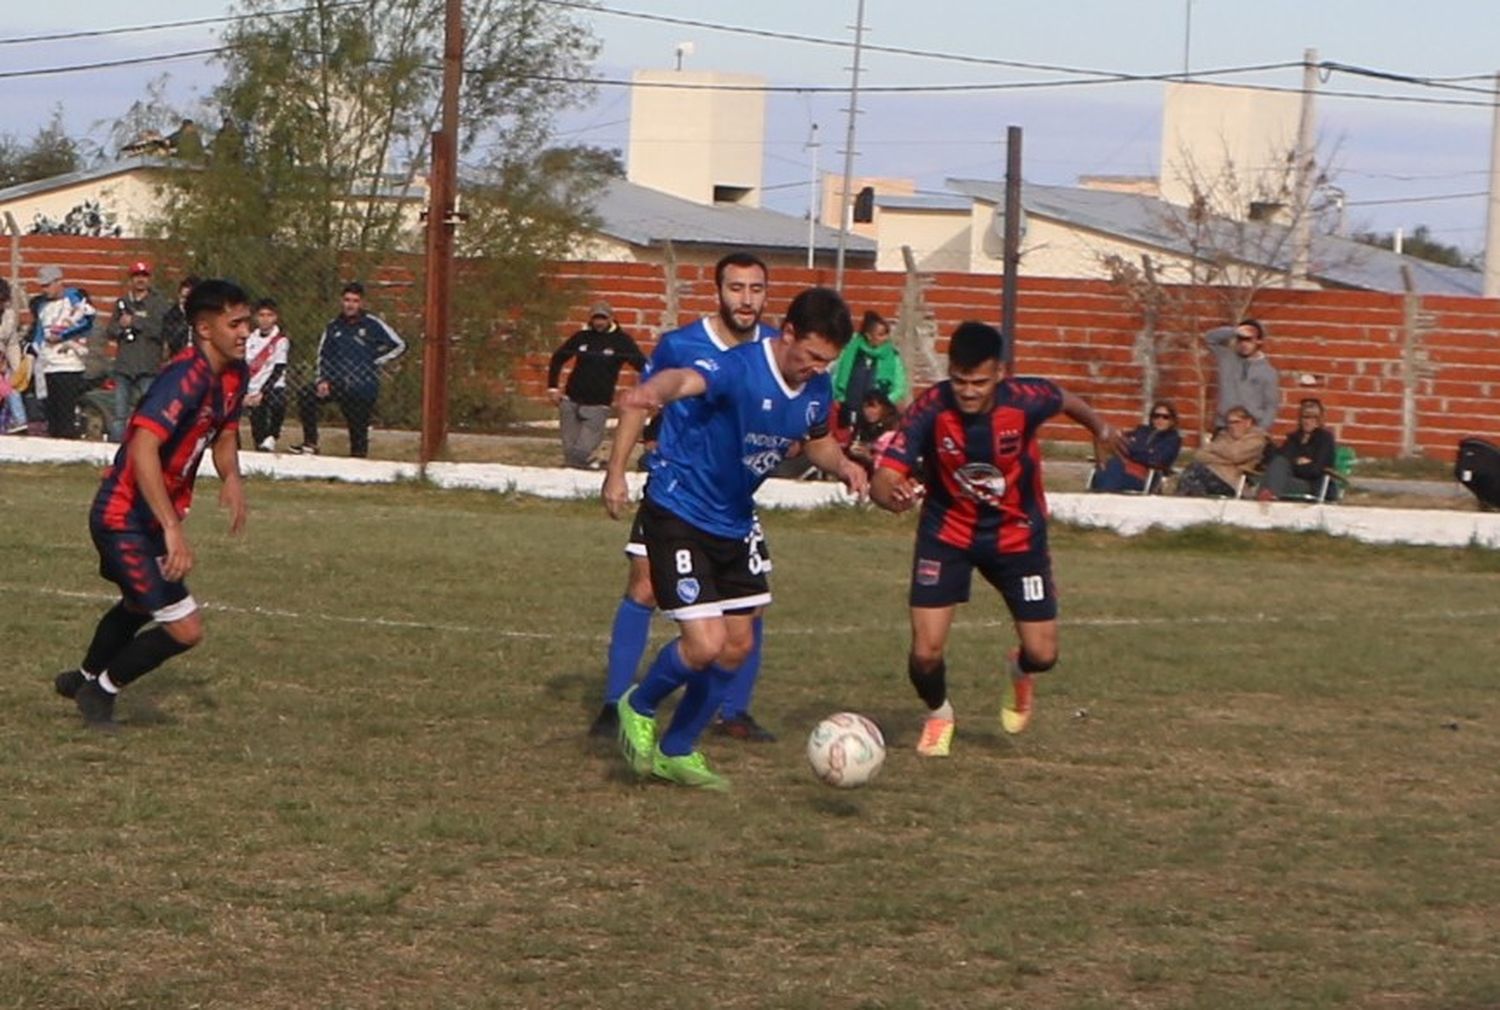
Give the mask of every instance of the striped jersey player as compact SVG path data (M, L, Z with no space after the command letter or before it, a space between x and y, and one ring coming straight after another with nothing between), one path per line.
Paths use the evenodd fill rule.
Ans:
M872 501L893 512L902 512L922 502L908 592L912 635L908 669L910 680L929 711L917 748L922 757L948 756L956 722L946 686L945 646L958 604L967 602L975 569L1000 593L1012 616L1020 646L1009 655L1001 722L1006 732L1021 733L1031 720L1033 675L1052 668L1058 656L1057 602L1046 535L1047 517L1038 433L1044 422L1061 412L1092 432L1102 456L1120 438L1083 400L1045 379L1008 376L1002 361L1003 341L999 331L985 324L970 321L958 327L950 341L948 380L934 385L909 408L890 444L878 460L871 488Z
M90 533L100 558L100 575L117 585L122 597L100 620L81 665L54 678L57 692L73 700L87 723L96 728L113 729L115 698L126 685L201 641L203 633L199 608L184 582L196 559L182 527L192 502L196 472L205 452L210 453L221 481L219 501L229 511L231 532L239 532L245 521L244 489L238 462L238 425L248 378L245 356L250 314L245 292L228 281L210 280L197 284L186 297L185 314L193 338L190 346L176 355L156 379L128 421L122 443L97 492L89 516Z

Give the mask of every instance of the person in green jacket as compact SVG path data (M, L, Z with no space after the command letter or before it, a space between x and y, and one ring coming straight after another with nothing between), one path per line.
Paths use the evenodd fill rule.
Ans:
M832 373L834 396L840 407L840 427L851 426L867 393L878 392L899 406L908 398L909 386L906 371L897 349L890 339L891 329L889 323L874 310L865 312L860 328L838 358Z

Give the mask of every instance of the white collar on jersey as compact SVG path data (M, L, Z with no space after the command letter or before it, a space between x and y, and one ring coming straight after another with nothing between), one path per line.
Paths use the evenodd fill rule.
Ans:
M719 336L712 322L714 316L705 316L700 318L700 323L704 329L711 343L722 353L740 344L727 344ZM762 323L758 321L751 339L740 343L764 342L763 337Z
M789 386L779 367L773 352L772 340L760 340L767 364L772 375L780 388L789 399L794 399L805 387L805 383L794 388Z

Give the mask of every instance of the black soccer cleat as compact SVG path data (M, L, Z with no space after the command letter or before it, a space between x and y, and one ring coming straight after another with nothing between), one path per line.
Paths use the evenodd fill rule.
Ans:
M615 704L606 704L601 709L598 715L590 727L588 733L590 737L614 740L619 732L619 721L618 712Z
M88 680L80 669L75 668L58 674L53 682L58 695L68 699L74 699L80 689Z
M776 736L756 721L753 716L746 712L727 718L719 717L710 725L711 732L717 736L723 736L746 742L769 743L776 741Z
M86 724L91 728L108 731L113 731L119 727L114 718L114 712L116 696L106 691L96 683L89 682L79 687L74 699L76 705Z

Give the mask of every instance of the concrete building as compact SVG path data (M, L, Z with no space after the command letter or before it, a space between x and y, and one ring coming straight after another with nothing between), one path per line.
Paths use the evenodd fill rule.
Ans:
M634 74L631 92L631 121L627 159L628 181L702 205L731 204L760 207L765 126L765 78L753 75L645 69Z

